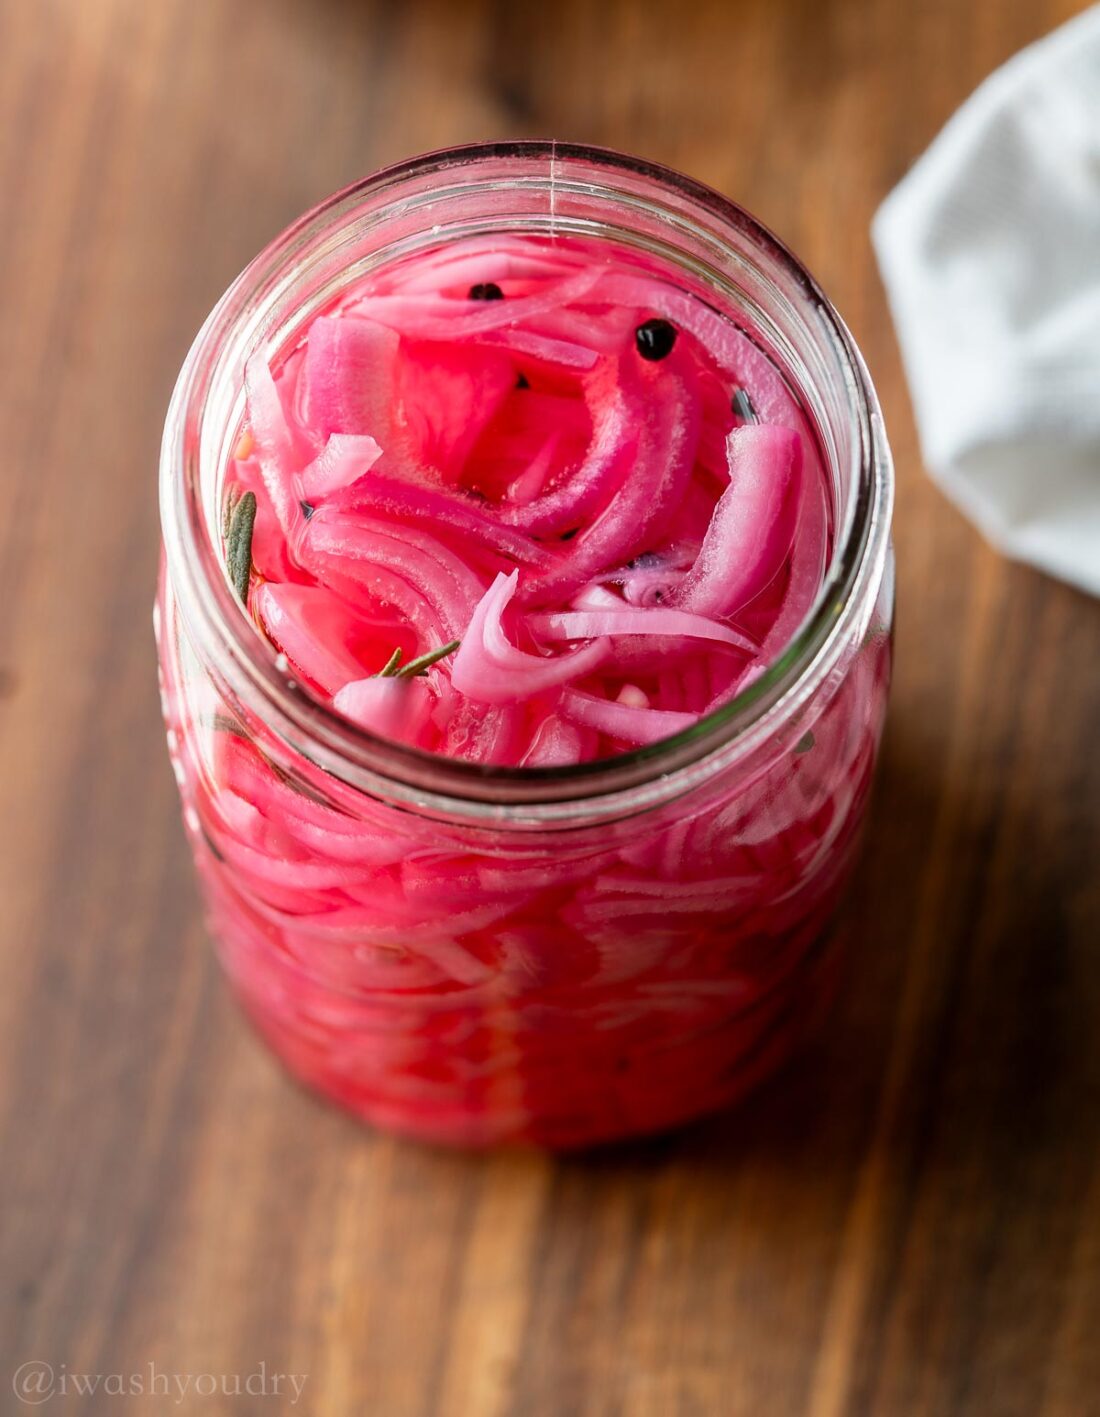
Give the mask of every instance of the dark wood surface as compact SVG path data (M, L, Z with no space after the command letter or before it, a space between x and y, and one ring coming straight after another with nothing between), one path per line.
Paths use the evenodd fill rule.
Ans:
M54 1397L42 1411L513 1415L682 1414L1086 1417L1100 1403L1100 604L993 554L926 480L867 230L873 208L978 80L1008 55L1080 7L1071 0L696 0L692 3L266 0L0 0L0 1107L4 1125L0 1249L0 1411L23 1411L9 1385L18 1365L39 1360L76 1374L307 1374L303 1398ZM843 920L853 959L848 991L826 1039L745 1107L674 1137L585 1159L444 1154L368 1134L288 1084L235 1014L202 933L157 710L150 616L157 542L156 463L160 425L174 375L203 314L242 264L298 211L381 162L453 141L515 133L594 140L675 164L736 196L785 236L818 274L860 340L881 393L897 457L898 655L896 685L868 848Z

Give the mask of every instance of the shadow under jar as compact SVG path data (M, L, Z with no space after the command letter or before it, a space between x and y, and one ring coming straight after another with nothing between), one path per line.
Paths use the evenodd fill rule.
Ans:
M736 1101L790 1055L822 1019L836 990L839 962L827 928L852 861L870 787L890 678L893 570L889 533L893 473L876 398L857 349L831 306L796 259L743 209L677 173L610 152L543 142L465 147L416 159L370 177L308 214L257 257L213 310L184 364L167 418L160 471L164 549L156 619L167 735L211 930L232 986L261 1033L295 1075L374 1124L437 1141L475 1146L517 1140L571 1148L664 1128ZM746 334L799 404L826 472L830 549L813 609L764 672L689 729L645 748L559 768L490 767L427 753L359 729L305 689L234 598L221 551L225 470L244 418L244 364L257 351L275 361L297 346L311 318L367 273L442 244L496 233L606 241L675 271L681 290Z

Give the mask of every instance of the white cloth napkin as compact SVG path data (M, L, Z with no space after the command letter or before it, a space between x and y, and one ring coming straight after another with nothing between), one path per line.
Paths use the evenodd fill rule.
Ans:
M1015 57L983 82L876 212L872 234L907 369L925 462L943 488L999 548L1100 595L1100 6L1096 6Z

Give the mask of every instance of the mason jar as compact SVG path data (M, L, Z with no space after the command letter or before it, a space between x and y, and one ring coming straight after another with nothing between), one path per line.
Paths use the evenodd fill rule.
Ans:
M256 1027L295 1076L373 1124L435 1141L473 1145L519 1140L567 1148L660 1129L735 1102L793 1053L828 1013L842 965L829 925L854 857L868 800L890 679L893 571L889 534L893 470L875 393L852 338L810 275L777 239L736 204L678 173L609 151L539 141L462 147L386 168L325 202L279 236L238 278L211 313L184 363L166 420L160 472L164 549L156 614L164 719L211 934L232 987ZM616 757L557 768L489 767L432 755L359 729L306 691L235 599L221 560L222 478L244 418L244 363L257 351L274 361L296 344L312 317L368 272L431 246L494 233L573 234L639 250L675 269L685 291L730 315L789 385L815 434L830 483L833 538L824 579L811 613L765 672L685 733Z

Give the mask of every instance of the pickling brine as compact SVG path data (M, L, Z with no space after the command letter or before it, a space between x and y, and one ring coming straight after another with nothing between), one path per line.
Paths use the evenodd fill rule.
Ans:
M280 344L241 352L236 421L206 473L207 537L238 650L291 698L277 712L188 626L168 563L159 604L162 683L169 738L214 937L235 988L261 1031L298 1076L374 1122L438 1140L475 1144L520 1139L567 1147L662 1127L734 1100L791 1052L827 1010L839 969L827 929L863 819L889 679L889 576L880 564L855 636L834 668L747 747L720 727L770 690L826 591L843 509L826 425L734 299L700 287L671 253L533 222L428 241L334 280ZM374 758L370 770L343 771L328 742L314 750L293 715L301 710Z

